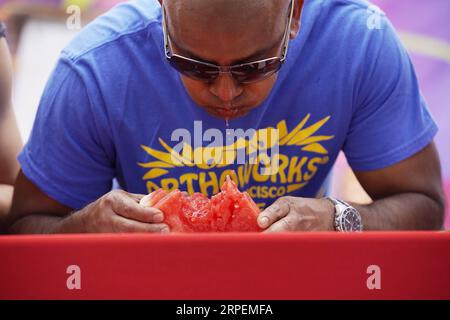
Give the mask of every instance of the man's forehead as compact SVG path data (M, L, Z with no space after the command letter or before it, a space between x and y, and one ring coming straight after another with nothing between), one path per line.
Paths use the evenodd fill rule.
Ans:
M283 7L286 7L290 0L163 0L164 4L170 11L174 11L173 13L195 14L199 16L220 12L224 16L238 17L243 16L243 17L258 13L261 14L272 13L276 15Z
M164 0L163 3L166 9L170 37L186 51L194 53L198 57L206 57L215 49L225 54L228 50L231 54L237 49L242 50L234 58L242 58L275 43L280 37L286 27L288 7L291 0Z

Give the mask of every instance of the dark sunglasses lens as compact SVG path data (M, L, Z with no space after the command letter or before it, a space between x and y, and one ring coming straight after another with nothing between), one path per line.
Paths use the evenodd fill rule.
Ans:
M236 80L241 83L248 83L260 81L265 79L269 77L280 70L282 63L279 59L267 60L269 61L250 63L239 66L232 69L232 73Z
M171 66L179 72L184 75L188 77L196 80L205 81L212 81L217 77L219 73L218 69L211 66L206 65L187 60L173 55L169 61Z

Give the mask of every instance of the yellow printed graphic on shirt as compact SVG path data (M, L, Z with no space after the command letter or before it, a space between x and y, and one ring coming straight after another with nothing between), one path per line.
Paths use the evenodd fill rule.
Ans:
M270 127L257 130L253 136L240 138L233 143L224 146L202 147L193 148L190 144L184 143L178 150L160 138L161 149L156 149L141 144L142 148L152 160L138 165L147 170L143 176L149 193L160 188L168 190L181 189L189 193L200 192L206 195L216 194L228 174L241 190L246 190L257 202L259 206L264 207L266 201L289 195L306 186L316 174L322 165L327 164L330 160L328 152L322 143L335 137L331 135L318 135L318 131L329 121L330 115L314 123L310 123L310 114L307 114L292 130L288 130L285 119L281 121L274 127ZM275 155L276 162L271 159L267 159L268 153L263 152L271 149L275 146L279 146L279 153ZM244 153L251 161L237 165L238 157ZM289 155L284 151L289 150Z

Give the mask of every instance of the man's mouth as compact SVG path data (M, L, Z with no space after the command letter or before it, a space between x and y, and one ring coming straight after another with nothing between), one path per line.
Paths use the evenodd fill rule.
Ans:
M232 119L244 115L249 112L252 108L245 106L241 106L243 107L224 108L218 107L206 107L207 111L215 115L225 119Z

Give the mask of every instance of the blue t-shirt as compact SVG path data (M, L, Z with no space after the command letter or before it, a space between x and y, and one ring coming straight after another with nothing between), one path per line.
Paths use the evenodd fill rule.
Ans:
M160 4L155 0L138 0L119 5L89 24L63 51L43 94L31 136L19 158L24 174L49 196L74 209L79 209L111 190L113 180L117 179L121 187L129 192L145 194L159 187L215 194L227 174L236 180L241 190L247 190L260 206L268 206L281 196L315 197L319 195L340 150L344 151L352 168L358 171L375 170L390 166L413 155L430 143L437 132L437 128L420 93L415 73L408 55L391 25L384 15L369 8L369 3L357 0L305 0L300 33L291 43L286 62L270 95L259 107L243 117L230 121L228 128L224 120L213 117L194 103L181 82L179 74L168 65L164 55ZM258 130L253 136L278 129L275 143L271 139L266 145L279 147L278 168L271 175L263 174L264 162L247 162L194 161L196 155L206 151L215 156L221 152L238 151L254 142L250 136L215 150L207 129L216 129L226 137L227 129ZM205 135L201 145L185 142L180 146L180 139L186 131L193 138L196 134Z

